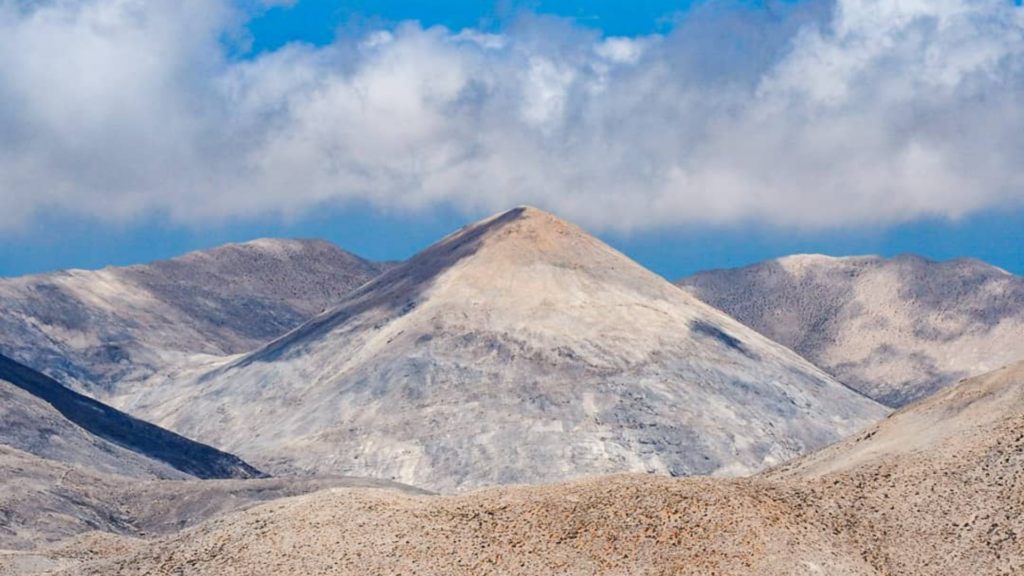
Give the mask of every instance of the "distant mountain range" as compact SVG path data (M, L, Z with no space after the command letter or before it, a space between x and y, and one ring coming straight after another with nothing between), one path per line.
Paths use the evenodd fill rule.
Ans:
M332 309L253 352L190 375L183 374L142 387L121 406L169 428L239 454L276 473L315 472L387 478L433 490L454 491L490 485L548 482L601 473L650 472L676 476L748 474L840 439L885 415L886 409L843 386L801 358L687 294L571 224L534 208L519 208L463 228L350 294Z
M388 268L389 264L366 261L321 240L259 240L231 245L150 264L93 271L72 270L0 280L0 353L41 371L78 390L100 398L116 394L120 388L200 355L221 356L249 351L282 334L338 302L346 294Z
M963 377L981 374L1024 358L1024 279L973 259L960 259L941 263L910 255L887 259L872 256L843 258L807 255L782 258L739 269L704 272L677 282L692 294L777 342L786 345L849 386L889 406L897 407L925 397Z
M92 271L73 270L0 280L0 353L44 372L78 391L113 402L150 376L172 374L225 356L250 352L339 303L355 289L398 264L366 261L324 241L261 239L143 265ZM676 282L685 290L773 340L787 346L845 384L886 405L897 407L925 396L962 377L980 374L1024 357L1024 279L973 259L936 262L910 255L895 258L798 255L737 269L706 271Z
M504 576L681 574L994 575L1024 573L1019 537L1024 531L1024 363L955 382L1024 357L1024 289L1021 278L973 260L934 263L921 258L793 256L737 270L705 272L672 285L567 221L523 206L464 227L403 263L371 263L321 241L258 240L141 266L61 272L0 281L0 574L247 574L500 574ZM512 484L542 484L573 479L575 483L487 490L440 499L402 482L449 494Z

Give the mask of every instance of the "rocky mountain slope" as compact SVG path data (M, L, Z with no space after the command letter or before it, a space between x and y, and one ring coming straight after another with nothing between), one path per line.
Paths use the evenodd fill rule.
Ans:
M137 419L68 389L46 376L0 355L0 444L22 450L50 460L90 467L101 472L141 478L183 479L188 478L252 478L264 475L236 457Z
M995 575L1024 574L1024 363L959 384L925 402L903 410L856 436L754 479L672 479L654 476L603 477L554 486L494 489L457 497L418 497L362 490L334 489L281 501L218 519L152 544L66 570L63 574L94 575L270 576L280 574L378 576L413 573L419 576L541 576L769 575L945 576L950 574Z
M192 253L170 260L143 265L94 271L72 270L0 280L0 352L43 372L78 390L103 399L116 392L114 384L140 380L198 354L218 356L246 352L282 334L341 300L345 295L386 269L389 265L366 261L321 240L263 240Z
M884 416L886 409L841 385L803 359L690 296L574 226L533 208L519 208L461 229L353 293L337 307L250 354L235 358L191 378L176 374L171 385L152 385L122 406L159 424L240 454L270 471L328 472L390 479L438 491L455 491L487 485L548 482L594 474L637 471L676 475L744 475L832 442Z
M678 282L691 293L779 343L788 346L846 384L883 403L896 407L924 397L960 378L984 373L1003 365L1024 359L1024 279L975 260L962 259L939 263L914 256L834 258L806 255L778 259L739 269L704 272Z
M75 392L41 374L0 355L0 574L10 574L23 569L60 566L63 562L33 553L16 553L12 550L33 550L48 543L95 531L137 538L169 534L212 517L270 500L337 486L366 486L420 492L388 482L335 477L270 479L236 457L192 441L132 417ZM94 557L90 550L76 552L76 558ZM86 546L99 545L93 539Z

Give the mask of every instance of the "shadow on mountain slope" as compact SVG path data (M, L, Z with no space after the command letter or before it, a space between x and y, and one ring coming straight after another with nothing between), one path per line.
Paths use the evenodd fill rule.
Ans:
M66 388L56 381L0 354L0 379L8 382L50 405L70 421L94 435L114 444L167 464L180 471L201 479L258 478L267 476L235 456L194 441L124 413Z

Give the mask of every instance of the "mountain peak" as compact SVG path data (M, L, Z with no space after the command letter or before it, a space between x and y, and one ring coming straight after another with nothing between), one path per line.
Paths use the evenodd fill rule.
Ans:
M278 356L289 349L298 354L313 335L349 322L354 313L373 317L382 331L398 330L406 334L426 330L425 324L436 326L464 317L487 321L487 330L496 329L495 324L532 324L536 330L562 330L556 325L574 316L580 321L600 323L617 332L629 332L610 323L625 310L649 307L646 302L684 299L692 306L705 306L674 286L575 225L537 208L521 206L470 224L421 251L412 258L359 288L336 308L240 360L238 366ZM421 324L414 329L398 328L416 322ZM598 316L598 310L616 311Z
M465 227L424 251L428 252L437 247L441 247L447 250L454 246L466 245L475 251L483 246L493 246L499 244L513 244L517 250L525 249L533 251L552 252L557 251L560 245L570 242L584 240L597 241L577 226L543 210L528 206L520 206L510 210L497 214Z
M517 214L521 217L541 217L562 222L566 222L565 221L551 213L536 207L529 205L520 205L501 214L509 214L513 213Z
M963 377L977 374L1024 358L1019 342L1024 334L1024 278L971 258L936 261L910 253L888 258L876 255L836 258L804 255L790 256L732 270L703 272L679 281L689 292L777 342L786 345L853 388L894 408L929 395Z
M545 231L551 233L569 232L571 231L586 234L583 230L576 225L554 214L532 206L522 205L495 216L500 217L514 218L523 225L524 230L538 231Z
M226 265L241 260L248 261L259 260L286 260L300 258L330 257L334 259L359 260L358 257L325 240L316 239L258 238L249 241L228 243L220 246L192 251L169 259L126 267L128 269L143 269L163 266L204 265L215 264ZM119 269L112 266L113 271Z
M5 335L0 352L29 366L46 369L48 374L75 388L101 397L132 381L142 380L169 366L189 361L193 354L236 354L248 351L296 327L334 304L393 265L365 260L323 240L261 239L190 253L175 258L126 267L111 267L96 271L71 271L0 280L0 333Z
M154 387L132 405L163 424L268 464L270 471L290 469L393 478L444 492L497 484L551 481L589 474L630 471L670 474L745 474L836 439L885 413L880 406L855 394L792 353L690 296L576 226L540 210L522 206L464 227L354 292L337 307L253 353L170 388ZM724 432L744 429L743 438Z
M444 309L446 317L464 315L475 316L483 306L491 323L506 318L542 326L553 316L575 315L586 318L593 310L624 310L636 306L645 307L648 300L663 301L682 299L695 306L704 306L663 279L570 222L536 208L522 206L492 216L466 226L425 249L412 258L362 287L323 320L329 324L347 321L355 305L360 310L387 310L387 315L411 306ZM279 341L267 346L276 349L284 343ZM292 340L300 334L290 334L284 340Z

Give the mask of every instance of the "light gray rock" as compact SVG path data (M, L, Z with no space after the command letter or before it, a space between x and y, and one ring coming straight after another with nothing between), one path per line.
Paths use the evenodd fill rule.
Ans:
M162 425L246 457L268 471L328 472L390 479L435 490L455 491L490 485L547 482L616 471L683 475L745 475L840 439L887 414L883 407L843 386L802 358L692 297L571 224L534 209L520 208L464 228L356 291L340 305L252 353L190 373L180 372L143 387L122 406Z
M217 356L246 352L291 329L341 300L344 296L391 265L366 261L321 240L263 240L192 253L175 259L143 265L94 271L72 270L0 280L0 353L41 371L75 389L106 400L127 385L202 354Z
M842 258L800 254L743 268L704 272L677 282L692 294L779 343L783 343L851 387L889 406L898 407L929 395L963 377L978 375L1024 358L1024 279L970 258L938 263L911 254L889 259L871 256Z

